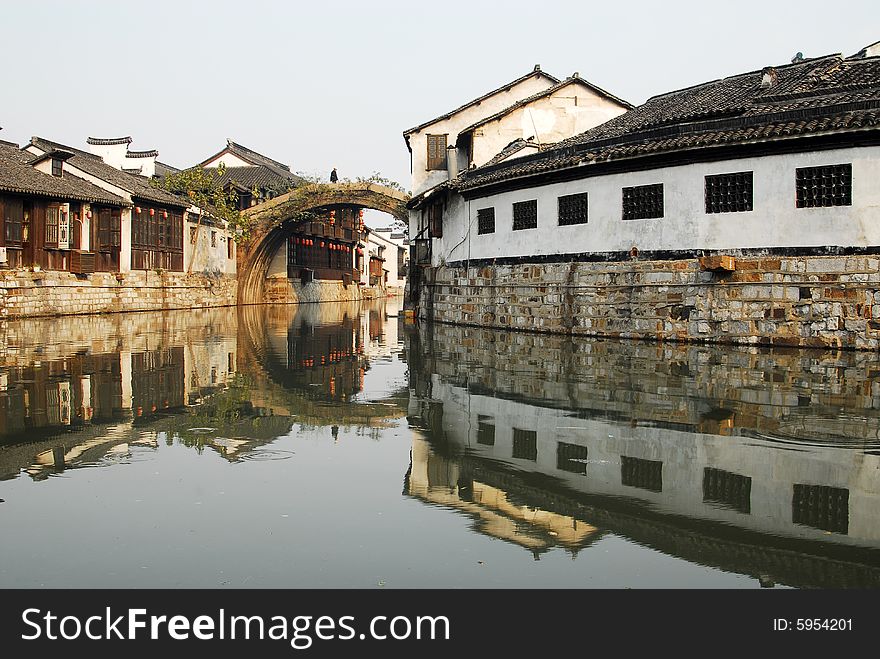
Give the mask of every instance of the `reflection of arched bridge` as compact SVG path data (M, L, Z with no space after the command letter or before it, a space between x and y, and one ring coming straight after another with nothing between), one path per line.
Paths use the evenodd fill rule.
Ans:
M263 303L264 282L271 260L290 235L307 227L306 233L353 245L361 238L359 228L328 224L326 219L309 217L309 211L340 206L367 208L387 213L406 223L407 215L405 205L409 198L405 193L380 185L365 182L345 184L313 184L300 187L280 196L246 210L244 214L252 220L251 233L248 241L239 245L237 262L238 280L238 299L240 304Z

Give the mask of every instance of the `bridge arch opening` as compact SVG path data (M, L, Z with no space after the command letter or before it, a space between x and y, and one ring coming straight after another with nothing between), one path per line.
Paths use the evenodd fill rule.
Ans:
M297 298L283 301L315 301L308 298L306 286L313 280L338 281L344 290L339 299L353 299L358 296L352 291L345 297L348 286L358 286L365 258L366 232L362 222L362 209L370 209L389 214L405 225L407 221L406 203L410 196L397 190L372 183L352 183L348 184L312 184L303 186L243 212L251 221L250 238L239 245L237 253L238 291L238 304L257 304L280 300L276 286L268 286L270 273L275 275L271 281L284 280L284 292Z

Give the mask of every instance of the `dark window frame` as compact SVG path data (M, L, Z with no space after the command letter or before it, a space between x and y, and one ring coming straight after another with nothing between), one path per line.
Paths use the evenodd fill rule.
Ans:
M567 442L557 441L557 469L565 472L586 475L586 462L588 458L588 447Z
M137 206L131 209L132 236L131 241L132 252L131 269L136 270L161 269L178 272L183 272L183 236L184 214L180 210L157 207Z
M4 224L5 247L21 247L25 241L24 236L25 215L24 200L20 198L8 197L0 200L0 211L4 211L2 219Z
M513 202L512 208L513 220L512 227L513 231L535 229L538 227L538 212L537 199Z
M63 163L60 159L52 158L51 161L51 175L55 177L63 177Z
M664 183L626 187L622 188L622 219L626 221L645 219L662 219L665 214Z
M112 252L120 249L121 245L121 214L118 209L102 208L97 209L93 208L93 217L96 224L96 240L95 251L102 252Z
M44 238L44 247L57 248L58 244L60 217L62 211L60 204L49 204L46 208Z
M447 156L448 134L426 134L426 170L430 171L443 170L447 170Z
M588 222L589 211L588 192L582 192L567 195L559 196L557 200L558 218L558 226L569 226L589 223Z
M495 234L495 208L493 207L477 209L477 221L478 235Z
M838 164L796 168L795 173L795 202L796 208L819 208L852 205L852 164L847 162Z
M706 214L715 214L753 211L754 205L753 171L743 171L704 176L704 198Z
M428 234L430 238L443 238L443 201L437 201L428 205L426 211L428 223Z
M512 457L515 459L520 459L537 462L537 432L533 430L522 429L514 427L512 437Z

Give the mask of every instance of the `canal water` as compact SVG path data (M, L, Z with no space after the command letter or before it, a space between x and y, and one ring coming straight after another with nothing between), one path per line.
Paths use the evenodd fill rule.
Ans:
M3 322L0 335L0 588L152 587L485 588L849 588L880 587L880 361L870 353L785 351L578 339L405 322L399 298L369 302L92 316Z

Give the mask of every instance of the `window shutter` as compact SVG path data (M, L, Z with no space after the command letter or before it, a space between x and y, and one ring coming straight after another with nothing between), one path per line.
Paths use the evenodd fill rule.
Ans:
M427 135L427 169L431 170L446 169L446 159L447 137L444 133L444 135Z

